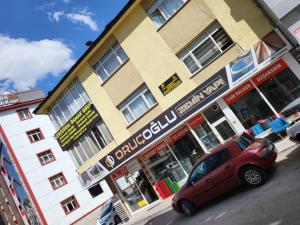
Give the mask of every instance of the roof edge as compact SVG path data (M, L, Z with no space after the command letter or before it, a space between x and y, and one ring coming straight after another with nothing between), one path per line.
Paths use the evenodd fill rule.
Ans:
M105 28L96 39L88 49L83 54L69 70L63 77L59 82L47 95L47 96L39 105L33 112L35 114L44 114L40 111L43 106L52 96L57 90L64 82L73 72L80 64L86 57L96 46L106 35L113 27L119 20L129 9L136 1L137 0L129 0L128 2L114 18L114 19L109 22L105 27Z

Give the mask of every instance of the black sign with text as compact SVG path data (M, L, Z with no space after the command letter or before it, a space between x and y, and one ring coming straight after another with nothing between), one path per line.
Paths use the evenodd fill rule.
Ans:
M162 95L167 95L168 93L174 89L180 84L182 83L181 79L179 78L177 74L175 74L169 78L159 86L160 91L164 94Z

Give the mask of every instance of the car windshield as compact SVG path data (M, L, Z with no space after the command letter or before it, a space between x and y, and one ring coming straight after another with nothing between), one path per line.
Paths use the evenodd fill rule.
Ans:
M111 201L108 202L108 203L104 205L101 211L101 215L100 218L102 218L109 214L111 212L112 212L113 205Z
M253 143L253 141L243 136L241 136L237 141L238 146L240 147L241 151L243 151L249 146Z

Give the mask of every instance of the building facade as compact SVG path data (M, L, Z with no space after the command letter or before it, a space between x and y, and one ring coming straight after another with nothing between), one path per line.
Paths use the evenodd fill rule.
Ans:
M105 179L113 192L119 195L131 213L135 213L145 206L171 195L184 183L194 164L201 156L233 136L253 127L261 120L268 121L278 116L285 107L300 96L299 65L289 52L291 45L282 33L271 25L267 17L254 1L222 0L211 1L207 0L138 0L129 2L99 36L34 112L38 114L48 114L57 128L56 136L63 149L71 154L78 167L77 170L86 187ZM75 109L71 100L67 96L74 82L80 82L88 97L85 103ZM65 103L59 103L63 98Z
M2 142L10 159L1 150L3 167L2 175L8 174L11 188L11 196L19 201L21 211L21 215L26 216L29 222L24 224L38 224L69 225L79 220L87 214L96 209L113 195L105 181L100 182L87 189L82 186L76 172L76 166L68 153L62 151L54 136L55 129L48 116L40 115L34 115L33 111L45 97L42 91L37 89L13 94L0 96L0 130ZM13 165L18 176L14 180L10 174L11 169L7 169ZM15 193L13 186L18 192L19 186L23 188L19 198Z

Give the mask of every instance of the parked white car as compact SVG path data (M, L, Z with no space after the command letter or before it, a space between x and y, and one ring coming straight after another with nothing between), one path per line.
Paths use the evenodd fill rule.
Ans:
M291 140L298 142L300 142L300 117L293 121L295 122L291 123L291 126L287 129L287 133Z
M95 225L116 225L122 223L121 219L117 213L113 206L113 204L111 200L108 200L103 206L101 210L100 215L97 221L97 224Z

